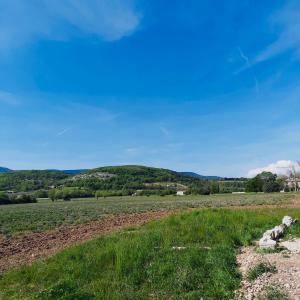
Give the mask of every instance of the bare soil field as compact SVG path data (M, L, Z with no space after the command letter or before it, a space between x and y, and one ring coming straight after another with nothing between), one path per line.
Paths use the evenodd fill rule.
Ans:
M64 248L71 245L88 240L98 235L112 232L127 227L135 225L141 225L151 220L157 220L171 214L171 211L159 211L155 212L151 212L131 214L126 214L107 217L100 220L91 222L86 224L65 226L49 231L38 233L33 233L9 239L2 238L0 241L0 273L19 265L30 263L38 258L51 255Z

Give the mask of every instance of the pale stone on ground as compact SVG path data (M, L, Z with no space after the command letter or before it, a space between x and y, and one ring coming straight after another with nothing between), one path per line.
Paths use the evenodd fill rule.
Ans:
M266 231L263 235L263 237L259 240L258 244L260 248L265 249L275 249L277 244L278 239L283 235L285 228L290 226L291 225L296 221L289 216L285 216L282 220L282 224L271 229Z
M292 217L288 216L284 216L282 220L282 224L286 225L288 227L293 224L294 221L293 221Z
M259 247L263 249L275 249L277 243L276 242L276 241L271 239L267 236L264 237L259 240Z
M285 241L280 243L280 245L286 248L291 252L294 253L300 253L300 239L292 239L294 240Z

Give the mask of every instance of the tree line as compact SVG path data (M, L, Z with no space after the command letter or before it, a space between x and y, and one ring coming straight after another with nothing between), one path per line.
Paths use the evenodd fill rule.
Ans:
M0 192L0 205L13 204L18 204L31 203L35 203L37 202L36 198L32 195L27 194L11 195L6 194L8 193Z
M246 191L249 192L266 192L264 193L278 192L287 188L286 182L284 178L278 177L277 175L270 172L262 172L254 177L254 178L248 180L246 184Z
M34 191L42 189L48 189L52 186L56 186L64 183L67 178L71 177L71 175L66 174L62 172L57 171L37 170L27 170L23 171L14 171L0 174L0 191L3 190L9 191L10 190L16 192L23 192Z

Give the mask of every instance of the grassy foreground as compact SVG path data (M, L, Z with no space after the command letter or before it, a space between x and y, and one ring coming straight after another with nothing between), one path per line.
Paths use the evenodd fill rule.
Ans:
M267 229L279 223L284 215L289 215L300 218L300 209L262 209L248 210L204 209L204 210L174 215L163 220L153 222L138 228L131 228L112 235L104 236L83 244L69 248L49 259L37 262L30 266L26 266L5 274L0 280L0 299L202 299L233 299L234 291L239 285L240 279L236 263L236 255L238 246L249 244L256 239ZM296 225L295 232L300 233L300 226ZM183 249L173 249L173 247L187 247Z
M284 194L276 193L274 194L242 194L240 195L226 194L203 196L168 196L162 197L158 196L146 197L117 197L94 199L79 199L68 202L58 201L53 203L49 200L40 200L39 203L12 205L4 205L0 206L0 233L9 236L19 233L28 232L39 232L55 228L65 224L79 224L98 219L109 214L132 213L138 212L153 211L164 209L215 207L273 204L287 203L294 196L291 194Z

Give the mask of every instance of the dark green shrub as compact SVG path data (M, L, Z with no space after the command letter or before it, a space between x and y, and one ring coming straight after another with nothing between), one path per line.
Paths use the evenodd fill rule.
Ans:
M71 196L68 194L64 194L63 196L63 200L66 201L71 201Z
M10 200L12 204L16 204L31 203L35 203L37 202L36 198L32 195L26 194L19 194L15 196L12 196L10 199Z
M50 287L40 292L37 298L36 299L44 300L59 299L67 299L72 300L70 299L85 300L94 299L94 296L90 295L89 293L80 291L80 287L74 282L76 281L67 280L69 281L65 280L63 281L59 281Z
M45 190L39 190L34 193L36 194L34 194L36 198L48 198L48 192Z
M0 205L3 204L16 204L31 203L35 203L37 202L35 197L33 195L25 194L20 194L8 196L6 193L0 192Z
M52 189L48 192L49 196L49 197L52 201L60 199L66 200L67 201L73 198L79 198L94 197L94 193L89 190L87 190L82 188L64 187L66 188L56 189Z
M3 192L0 192L0 205L5 204L10 204L10 200L7 194Z

